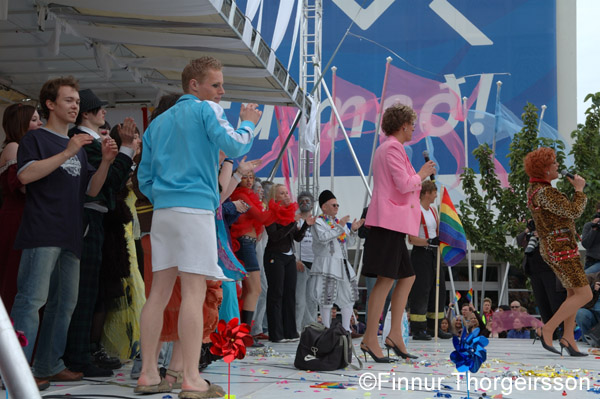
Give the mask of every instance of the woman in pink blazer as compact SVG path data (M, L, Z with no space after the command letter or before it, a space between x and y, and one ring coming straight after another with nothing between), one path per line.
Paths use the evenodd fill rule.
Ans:
M417 174L413 168L406 154L403 144L411 140L417 115L410 106L395 104L385 110L382 121L382 129L387 137L377 150L374 157L373 166L374 187L365 223L370 228L369 237L365 244L364 263L362 274L368 277L378 277L369 298L368 307L367 328L360 347L364 354L369 353L376 362L385 363L393 361L389 358L390 349L403 358L417 358L408 354L402 338L402 317L415 276L406 245L406 235L418 235L420 220L420 207L419 198L422 181L435 172L435 163L431 161L426 162ZM395 280L399 280L392 294L391 309L392 314L391 329L385 340L385 345L388 350L388 358L384 356L377 339L378 324L385 300Z

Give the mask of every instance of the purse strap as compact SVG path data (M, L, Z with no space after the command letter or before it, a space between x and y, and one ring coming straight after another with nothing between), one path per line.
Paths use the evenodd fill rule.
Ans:
M351 363L351 358L349 361L348 356L348 342L349 340L346 335L340 338L343 342L344 352L343 350L344 360L348 365L348 366L355 370L361 370L363 366L362 362L357 354L355 350L354 345L350 345L352 349L352 352L354 356L357 360L359 364L359 368ZM352 342L351 339L350 342Z

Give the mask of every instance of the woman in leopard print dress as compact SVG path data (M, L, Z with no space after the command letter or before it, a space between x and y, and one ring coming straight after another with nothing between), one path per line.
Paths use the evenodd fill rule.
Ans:
M524 161L525 172L530 176L528 191L528 204L535 222L540 241L540 253L567 290L567 298L549 321L537 332L545 349L560 354L552 345L552 336L557 327L564 321L564 332L560 342L561 348L565 348L571 356L585 356L578 349L574 338L575 318L578 309L591 300L592 294L580 261L574 220L581 215L588 200L583 192L585 180L577 175L569 179L575 190L572 201L551 185L551 181L558 177L558 165L554 150L542 147L528 154Z

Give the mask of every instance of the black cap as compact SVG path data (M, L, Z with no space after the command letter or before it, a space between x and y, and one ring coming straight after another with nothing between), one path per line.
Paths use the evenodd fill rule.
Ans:
M334 199L336 198L334 194L329 190L324 190L319 196L319 205L321 208L323 204L332 199Z
M80 102L80 113L89 111L100 108L108 104L108 102L100 100L92 91L91 89L85 89L80 91L79 90Z

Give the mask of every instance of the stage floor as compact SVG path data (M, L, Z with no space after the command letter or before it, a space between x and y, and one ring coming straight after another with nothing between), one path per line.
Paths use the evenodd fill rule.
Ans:
M356 398L365 399L393 397L414 398L462 398L467 396L465 380L457 381L456 370L448 356L454 350L450 339L437 341L410 341L409 352L421 356L412 362L400 361L394 364L375 364L368 355L368 361L359 372L349 368L331 372L308 372L295 369L293 364L297 343L267 344L267 350L253 349L245 359L233 362L231 366L231 393L238 399L250 398L263 399L279 398L344 399ZM471 384L470 396L474 398L564 398L600 398L600 393L588 391L586 379L589 379L589 386L600 391L600 356L591 355L583 358L555 355L542 349L539 342L532 346L532 340L510 339L491 339L487 349L487 360L478 373L469 377L471 382L477 382L479 390ZM135 382L129 376L132 365L130 361L117 371L115 377L107 379L87 379L78 383L54 384L41 396L70 395L65 397L86 398L141 398L133 393ZM219 361L210 365L203 373L204 378L221 385L227 391L227 364ZM142 396L146 398L177 398L177 390L171 393ZM364 363L364 358L359 350L360 338L353 342ZM337 388L324 388L328 383L339 383ZM580 344L580 349L587 352L589 345ZM432 387L440 392L425 389ZM548 377L545 384L542 377ZM367 390L366 384L373 389Z

